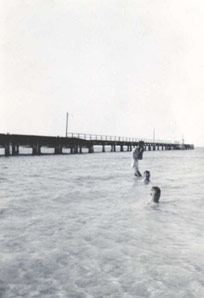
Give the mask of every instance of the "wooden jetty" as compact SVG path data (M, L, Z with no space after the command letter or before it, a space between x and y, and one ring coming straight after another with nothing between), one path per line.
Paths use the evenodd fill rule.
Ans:
M8 156L12 156L19 155L22 148L32 148L32 155L42 155L41 148L54 148L54 154L63 154L63 150L68 149L69 153L73 154L82 153L84 148L86 148L88 153L94 153L94 146L101 146L101 151L105 152L107 147L111 148L111 152L121 151L119 152L127 151L131 151L134 146L138 145L138 141L144 141L145 150L149 151L162 150L185 150L194 149L194 144L179 144L178 142L174 142L158 140L153 140L133 138L119 137L114 136L94 135L89 134L69 133L67 137L63 137L30 135L10 134L9 133L5 134L0 134L0 148L3 148L3 155Z

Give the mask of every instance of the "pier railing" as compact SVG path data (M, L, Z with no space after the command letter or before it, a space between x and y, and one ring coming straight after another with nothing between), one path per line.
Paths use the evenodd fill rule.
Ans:
M93 134L79 133L68 133L67 137L72 138L78 138L86 140L94 140L113 141L132 142L144 141L146 143L154 143L173 144L179 144L178 140L174 142L166 140L154 139L156 140L151 139L141 138L135 138L118 136L100 135Z

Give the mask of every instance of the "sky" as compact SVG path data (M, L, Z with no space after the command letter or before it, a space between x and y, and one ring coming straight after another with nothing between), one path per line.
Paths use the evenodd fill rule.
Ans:
M66 113L69 113L68 132L144 138L152 139L155 130L155 138L162 140L181 141L183 137L186 143L192 143L198 146L204 146L204 39L204 0L59 0L0 0L0 133L33 134L39 135L64 136L66 129Z

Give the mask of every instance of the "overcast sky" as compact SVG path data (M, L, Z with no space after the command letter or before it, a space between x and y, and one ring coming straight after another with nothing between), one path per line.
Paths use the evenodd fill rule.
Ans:
M204 0L32 0L0 0L0 133L38 134L43 135L65 135L66 112L69 112L69 132L76 132L148 138L153 138L153 127L157 139L181 141L183 135L186 143L193 143L198 146L204 145Z

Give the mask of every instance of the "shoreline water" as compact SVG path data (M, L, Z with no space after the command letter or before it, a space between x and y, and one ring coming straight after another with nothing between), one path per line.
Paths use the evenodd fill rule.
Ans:
M1 201L0 210L1 236L0 249L1 253L0 280L2 298L24 297L29 298L37 297L42 298L69 298L106 297L115 298L134 297L156 298L161 297L202 298L204 293L203 274L204 263L202 257L204 253L203 232L203 202L202 173L204 169L203 148L190 151L156 151L144 152L144 158L140 163L140 171L150 170L152 184L160 186L162 190L161 203L156 208L146 204L150 199L150 185L145 185L134 177L130 167L131 152L115 153L98 154L74 155L62 155L10 158L1 159L2 165L0 172L0 193Z

